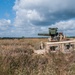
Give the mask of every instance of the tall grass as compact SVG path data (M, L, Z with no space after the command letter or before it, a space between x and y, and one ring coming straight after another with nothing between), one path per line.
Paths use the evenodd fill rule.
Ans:
M75 52L68 54L64 54L60 52L58 53L49 53L42 55L38 55L34 54L33 47L36 48L34 47L38 45L35 45L36 42L36 44L40 42L38 41L42 41L41 40L37 39L34 40L30 39L31 40L27 39L29 40L25 39L16 40L18 39L14 40L0 40L1 44L0 42L0 75L75 75ZM43 40L45 41L43 38L42 42Z

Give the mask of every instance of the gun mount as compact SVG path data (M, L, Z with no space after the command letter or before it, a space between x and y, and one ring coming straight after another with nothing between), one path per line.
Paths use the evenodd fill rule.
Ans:
M47 34L40 33L37 35L42 36L50 36L49 39L49 41L61 41L64 37L63 33L62 32L58 32L58 28L49 28L49 33Z

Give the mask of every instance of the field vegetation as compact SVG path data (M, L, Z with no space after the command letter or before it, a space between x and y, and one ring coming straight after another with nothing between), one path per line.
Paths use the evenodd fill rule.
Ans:
M60 52L56 53L49 53L41 55L38 55L34 53L34 49L39 49L40 40L41 41L47 41L47 39L9 39L11 40L7 39L0 39L0 75L75 75L75 51L72 51L74 52L68 54L64 54Z

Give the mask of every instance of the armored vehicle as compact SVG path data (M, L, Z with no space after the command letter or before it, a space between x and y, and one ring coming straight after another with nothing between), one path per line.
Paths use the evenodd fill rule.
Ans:
M59 52L68 53L73 51L74 49L75 51L75 39L69 39L64 36L62 32L58 32L58 28L49 28L49 30L48 34L43 33L39 33L38 35L43 36L49 36L48 41L43 43L42 40L40 46L40 50L35 50L34 53L41 54L52 52Z

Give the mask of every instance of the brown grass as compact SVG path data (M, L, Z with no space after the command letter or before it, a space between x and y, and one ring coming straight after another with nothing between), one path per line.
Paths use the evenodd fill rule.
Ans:
M43 55L38 55L34 54L33 49L34 47L35 49L39 47L38 46L41 40L42 41L47 41L47 39L12 39L14 40L10 39L11 40L7 39L3 39L5 40L0 40L0 75L75 75L75 52L69 54L65 54L61 53L60 52L55 54L56 53L50 53Z

